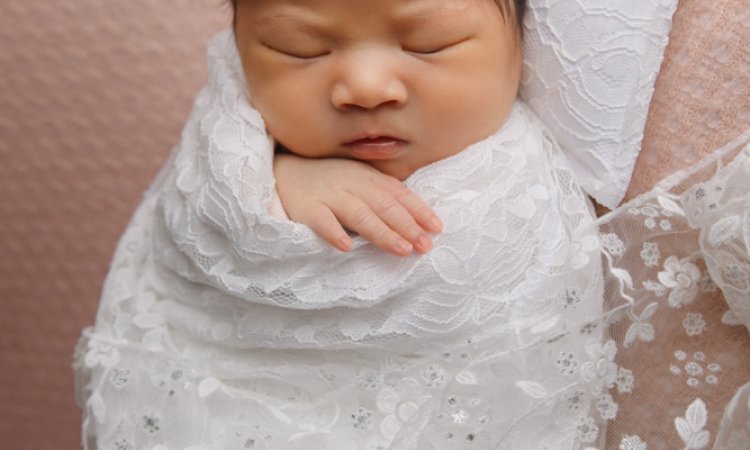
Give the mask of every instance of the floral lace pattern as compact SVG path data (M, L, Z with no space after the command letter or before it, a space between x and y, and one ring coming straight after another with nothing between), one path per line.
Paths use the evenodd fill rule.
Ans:
M584 189L601 204L613 208L619 203L626 191L638 155L655 82L662 61L677 0L663 0L644 2L615 1L591 2L576 0L529 0L524 33L524 72L521 95L549 128L567 154L569 163Z
M400 260L381 254L360 240L351 255L336 254L302 226L271 217L266 211L272 194L271 147L259 117L246 100L231 34L225 33L214 39L210 51L212 82L199 98L180 147L152 187L121 240L107 280L96 326L84 333L76 358L79 399L84 409L84 447L92 449L450 449L702 448L730 444L743 437L742 413L722 419L721 412L743 382L733 368L750 362L750 348L741 313L728 318L722 295L742 287L747 274L736 239L745 228L729 222L713 228L738 210L720 211L724 193L745 179L750 147L711 177L689 172L597 221L558 151L531 113L520 103L500 133L452 158L419 170L407 183L442 214L447 226L429 255ZM714 265L702 248L717 243L712 248L733 256ZM642 431L654 422L674 431L672 436L651 436ZM726 352L716 355L705 350L713 339L721 339ZM674 346L673 361L665 365L660 350ZM695 187L678 193L676 186L688 178Z
M610 322L608 334L622 346L616 361L631 370L632 385L626 396L612 394L619 405L618 415L607 428L607 441L626 449L659 448L746 448L749 441L740 441L746 424L723 416L725 406L742 394L741 385L746 382L742 368L750 362L748 322L741 318L749 297L734 290L750 272L743 262L750 256L738 217L745 213L750 173L750 130L689 171L675 174L654 189L600 219L598 224L603 235L615 234L626 247L602 245L611 280L605 300L608 310L625 309L621 318ZM643 430L665 430L674 429L672 437L658 436ZM648 396L648 403L637 402L636 395ZM732 248L733 259L725 259L726 248Z

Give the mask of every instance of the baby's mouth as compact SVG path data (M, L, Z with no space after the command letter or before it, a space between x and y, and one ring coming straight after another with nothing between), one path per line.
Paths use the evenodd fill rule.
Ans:
M392 136L382 135L374 135L354 139L343 144L347 151L353 158L366 160L389 159L401 153L407 144L407 141Z

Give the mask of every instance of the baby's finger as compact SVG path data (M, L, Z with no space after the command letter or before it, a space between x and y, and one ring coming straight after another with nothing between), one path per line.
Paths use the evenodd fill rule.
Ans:
M374 214L391 230L411 243L413 247L417 252L424 253L432 249L432 241L430 237L394 194L391 190L384 192L378 190L372 191L364 189L359 196L367 205Z
M342 224L379 248L390 253L400 256L408 256L414 248L412 244L389 227L370 207L367 203L355 196L345 194L345 198L338 202L340 206L329 205L338 219Z
M291 219L301 223L307 224L315 233L341 251L346 252L350 251L352 246L352 241L332 211L327 206L320 204L319 207L314 207L309 210L305 217L301 217L297 218L291 217Z
M440 219L429 206L427 203L409 189L401 182L394 178L386 176L382 176L378 182L393 195L396 199L406 210L418 225L427 231L434 233L438 233L442 231L443 224Z
M426 202L407 188L403 188L406 189L397 197L400 202L420 226L427 231L434 233L440 233L443 229L443 224L441 220L438 216Z

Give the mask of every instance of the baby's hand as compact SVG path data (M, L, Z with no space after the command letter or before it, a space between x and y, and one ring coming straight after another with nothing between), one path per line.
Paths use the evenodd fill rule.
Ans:
M343 252L351 250L352 241L345 231L343 226L357 233L381 249L399 256L406 256L413 251L424 253L432 249L432 241L427 232L436 233L442 231L442 223L428 205L396 179L380 172L365 163L342 159L308 159L292 155L278 154L274 156L274 171L277 182L276 187L284 207L291 220L307 225L316 233Z

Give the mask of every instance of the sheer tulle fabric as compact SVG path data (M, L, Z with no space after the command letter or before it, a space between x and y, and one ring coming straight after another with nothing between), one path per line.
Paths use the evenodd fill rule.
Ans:
M359 239L351 254L339 254L301 226L266 213L274 198L273 149L259 115L249 105L231 33L224 33L213 40L209 53L211 83L199 96L181 143L140 206L119 245L105 287L96 326L84 333L76 360L80 400L85 412L84 437L87 448L214 449L477 449L704 448L714 441L728 448L747 437L747 395L739 368L750 363L744 301L750 281L747 209L750 149L739 150L747 135L692 171L676 175L648 194L598 220L556 146L527 107L518 103L503 130L458 155L419 170L407 183L432 204L446 224L431 253L402 259L383 254ZM707 352L706 342L722 341L722 352ZM737 391L732 408L722 422L723 410Z

